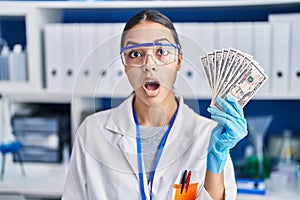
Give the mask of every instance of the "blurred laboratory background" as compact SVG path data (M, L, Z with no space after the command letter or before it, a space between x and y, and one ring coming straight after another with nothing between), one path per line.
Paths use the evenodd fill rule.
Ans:
M239 200L277 200L282 199L297 200L300 189L300 119L300 0L239 0L233 1L219 0L217 1L124 1L120 2L116 1L0 1L0 168L0 200L33 200L60 199L62 193L73 142L78 126L87 115L116 106L132 92L123 70L119 53L120 35L126 21L134 14L143 9L152 8L161 11L173 21L183 44L184 61L175 86L176 90L194 110L202 115L210 117L206 110L210 103L211 97L200 64L200 53L194 61L189 60L189 55L194 53L197 48L203 53L230 47L238 49L251 55L265 70L268 80L244 108L245 115L248 121L249 134L230 152L232 157L235 169Z

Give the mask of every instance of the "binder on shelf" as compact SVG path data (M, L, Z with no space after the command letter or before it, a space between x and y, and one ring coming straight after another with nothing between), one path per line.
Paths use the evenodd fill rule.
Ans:
M82 60L81 71L80 69L81 73L80 76L82 76L81 86L80 90L89 92L90 93L94 91L95 90L98 74L93 73L95 68L97 68L97 59L95 55L94 57L93 51L96 47L96 27L94 23L88 23L86 24L80 24L80 45L81 43L80 51L81 49L80 54L81 55L80 60Z
M82 61L81 51L80 34L80 25L77 23L72 23L73 34L73 38L74 42L72 46L73 46L73 57L74 77L74 85L73 83L74 90L76 89L76 85L78 78L79 72L80 72L83 60Z
M288 67L289 69L290 49L290 23L274 22L272 23L273 35L272 42L273 42L272 71L272 82L271 89L272 93L277 94L287 94L289 89L289 77L290 79Z
M291 43L290 41L291 47L291 57L290 79L289 77L290 83L290 92L293 94L300 94L300 20L299 22L295 22L291 23Z
M196 23L190 22L192 23L175 23L175 26L179 34L188 39L189 40L193 41L199 45L201 45L201 47L205 52L213 50L216 46L216 31L215 23ZM193 51L193 49L185 49L186 52L188 50Z
M174 23L174 25L179 35L179 37L183 37L186 38L186 37L191 40L199 43L200 34L196 32L200 31L199 30L199 26L198 25L199 23L188 22L186 23Z
M63 69L63 35L62 31L61 24L48 24L45 28L45 46L46 74L46 87L48 91L55 92L62 91L62 87L63 75L62 71Z
M268 17L268 21L272 23L273 22L283 22L300 21L300 13L286 13L284 14L270 14Z
M97 92L97 94L101 95L108 96L111 91L110 90L110 83L112 78L111 73L110 67L112 59L112 53L113 53L111 49L112 45L112 42L114 42L113 33L112 23L100 23L98 24L97 25L97 46L96 51L98 52L99 56L99 67L95 69L95 73L98 74L98 79L96 88Z
M175 89L179 94L189 98L195 98L208 95L208 91L204 82L199 69L200 65L200 61L199 56L212 49L215 48L216 43L215 42L216 35L214 23L174 23L177 30L183 37L181 38L182 42L183 54L182 66L177 76L175 84Z
M214 50L216 47L216 27L215 23L198 23L198 28L197 26L198 32L199 33L195 32L194 34L199 35L197 40L199 40L200 45L203 47L206 52Z
M236 46L235 45L235 36L236 34L234 28L234 23L230 22L219 22L221 23L216 23L216 29L217 35L216 44L217 42L216 46L218 49L232 47Z
M235 40L236 38L234 47L242 51L251 54L249 55L253 55L253 27L251 22L238 22L236 23L235 24Z
M175 29L179 35L185 34L183 33L184 27L183 23L184 24L185 23L178 22L174 22L173 24Z
M256 22L253 24L254 32L254 39L253 52L254 57L265 70L266 74L269 75L271 74L271 57L272 53L271 34L271 25L267 22ZM261 88L258 92L258 96L259 95L269 94L271 89L270 87L271 85L271 81L267 81Z
M73 88L75 77L74 78L75 72L75 45L77 42L75 36L76 27L72 24L62 24L61 29L62 27L63 35L63 70L62 68L63 76L63 82L64 82L63 86L63 90L69 92L71 92Z
M121 96L128 96L130 93L126 84L125 83L127 82L122 82L121 80L126 77L124 67L121 60L120 53L121 34L124 26L126 24L122 23L114 23L112 24L111 25L112 29L113 41L110 42L112 46L111 47L111 54L112 52L111 59L112 57L111 63L109 71L110 82L109 87L110 91L112 94L110 95L116 96L114 95ZM119 83L123 83L123 85L121 84Z
M186 60L182 60L182 66L178 74L176 79L175 86L176 92L180 93L179 94L192 99L198 98L205 97L205 98L209 96L209 91L207 87L206 83L199 69L197 68L200 66L195 66L191 63Z

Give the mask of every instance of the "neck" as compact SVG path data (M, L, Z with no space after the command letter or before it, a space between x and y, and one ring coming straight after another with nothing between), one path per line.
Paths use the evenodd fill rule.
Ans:
M177 103L174 95L170 95L161 102L157 104L153 104L149 105L147 104L136 96L134 102L134 106L136 114L138 119L139 125L146 126L164 126L169 124L175 112L177 107Z

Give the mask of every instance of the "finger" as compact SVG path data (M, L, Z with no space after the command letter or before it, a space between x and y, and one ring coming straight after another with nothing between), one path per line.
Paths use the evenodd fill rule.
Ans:
M211 113L211 118L214 118L214 116L218 116L228 120L234 123L236 121L240 119L240 118L233 116L229 115L225 112L217 108L214 108L210 107L206 110Z
M223 99L219 97L217 97L216 100L219 106L223 108L224 109L226 113L230 114L230 115L239 117L240 115L231 104L230 102L225 99Z
M236 99L231 95L230 94L226 95L226 97L227 101L231 103L231 104L239 114L240 116L244 117L244 114L243 109Z
M225 112L217 108L211 108L211 107L207 109L209 113L210 111L211 115L212 120L214 116L218 116L223 118L225 119L229 119L229 116L231 115L229 115Z
M239 134L243 134L247 132L247 127L243 119L236 119L233 117L229 115L224 116L212 115L212 119L219 123L221 125L227 130L225 131L234 132L234 135Z
M237 120L233 117L229 115L223 114L219 115L215 115L215 114L211 116L211 120L212 119L214 120L223 126L226 127L230 128L231 126L231 124L237 123L235 122L239 120Z
M245 118L243 117L238 117L230 115L229 115L225 112L217 108L210 107L206 110L211 113L212 118L214 117L212 116L217 116L225 118L228 120L230 120L233 124L238 123L242 126L248 127L247 126L247 122Z

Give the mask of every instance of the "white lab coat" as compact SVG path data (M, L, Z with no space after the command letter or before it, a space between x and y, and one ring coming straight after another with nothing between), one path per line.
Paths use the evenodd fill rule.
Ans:
M136 140L135 136L136 132L132 111L132 96L113 109L96 113L86 118L77 131L77 136L74 143L70 164L62 199L67 200L135 200L141 199L138 172ZM184 104L182 98L179 98L179 110L173 126L170 132L155 174L152 191L153 195L153 200L165 200L174 199L174 184L179 184L184 170L192 170L191 183L198 183L197 199L211 199L204 187L204 183L206 168L207 147L210 139L211 130L217 124L211 120L198 115ZM225 178L224 182L226 199L236 199L236 186L233 167L230 157L225 165L224 174ZM144 172L144 183L147 199L149 199L149 185Z

